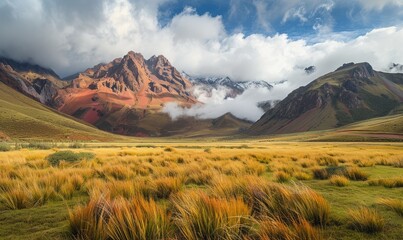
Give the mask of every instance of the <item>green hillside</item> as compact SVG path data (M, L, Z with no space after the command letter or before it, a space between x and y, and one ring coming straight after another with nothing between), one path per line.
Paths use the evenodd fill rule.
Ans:
M325 75L315 80L306 86L298 88L291 93L283 100L273 108L268 111L250 128L250 132L255 135L264 134L284 134L298 132L315 131L336 128L360 121L377 117L380 117L401 112L403 104L403 74L391 74L374 71L368 63L363 63L355 64L351 63L344 65L333 72Z
M100 140L104 141L109 140L115 140L121 137L101 131L85 123L78 121L67 115L61 114L18 92L2 83L0 83L0 138L16 140L17 139L26 140L30 139L45 140Z
M403 114L397 114L395 115L390 115L383 117L374 118L354 123L338 128L320 131L312 131L301 133L297 133L277 135L272 135L269 141L301 141L346 142L375 142L384 141L403 142Z
M399 114L395 115L387 116L384 117L374 118L367 120L348 125L344 127L334 130L316 139L318 141L403 141L403 114Z

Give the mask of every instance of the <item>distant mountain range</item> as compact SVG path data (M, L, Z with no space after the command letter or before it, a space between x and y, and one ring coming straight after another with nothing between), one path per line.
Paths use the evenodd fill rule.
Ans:
M192 130L192 126L200 125L206 128L214 127L213 120L198 120L190 117L188 120L172 121L168 114L161 112L165 103L175 102L184 107L189 107L199 102L193 94L193 85L187 78L182 76L169 62L164 56L154 56L147 60L139 53L130 52L122 58L118 58L109 63L99 64L80 73L75 74L63 80L51 70L39 66L26 63L21 63L5 58L0 59L0 81L13 88L61 112L85 121L103 130L126 135L147 136L171 135L179 132L183 133L182 129ZM234 118L235 122L242 123L237 127L232 127L235 132L241 127L246 129L251 123Z
M228 77L193 77L189 75L182 71L183 76L190 80L194 88L196 88L200 91L208 95L211 95L213 90L218 90L227 92L225 98L234 98L249 89L256 88L271 90L274 87L265 81L234 81Z
M174 68L164 56L154 56L147 60L139 53L130 52L122 58L118 58L107 64L100 64L81 73L71 81L69 86L59 90L58 95L54 98L57 109L63 112L86 121L104 130L116 133L131 135L159 135L159 123L154 121L154 127L142 121L159 114L164 104L168 102L176 102L180 105L188 107L198 102L191 92L192 84Z
M226 98L233 98L252 88L272 89L274 86L264 81L235 82L228 77L192 77L184 73L180 73L164 56L156 56L146 59L140 53L130 52L129 53L108 63L100 64L62 80L54 71L34 64L23 63L0 57L0 82L5 84L2 88L10 87L62 113L67 114L91 124L102 130L114 133L136 136L157 136L180 135L192 136L221 135L232 135L240 132L254 134L276 134L328 129L371 118L403 112L403 74L376 72L369 63L345 64L333 72L329 73L294 91L281 101L264 101L258 105L267 112L255 124L237 118L231 114L226 114L216 119L207 119L203 120L192 117L182 117L174 121L162 109L166 103L174 102L183 107L190 107L199 103L195 93L212 94L213 90L224 91ZM394 64L392 68L400 68L400 65ZM306 70L315 71L313 66ZM1 101L6 102L11 98L7 98ZM24 104L28 104L24 99Z
M251 134L276 134L328 129L371 118L402 112L403 108L403 74L398 73L394 74L374 71L371 65L367 63L349 63L343 65L335 71L325 75L313 81L306 86L299 88L291 93L274 107L266 112L250 129Z

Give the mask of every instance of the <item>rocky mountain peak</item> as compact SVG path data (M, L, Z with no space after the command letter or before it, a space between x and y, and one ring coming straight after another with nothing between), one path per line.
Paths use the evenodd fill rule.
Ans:
M363 63L357 64L357 66L352 73L353 77L358 78L367 78L374 77L375 75L375 73L372 67L369 63L365 62Z
M145 61L145 60L142 54L141 53L133 52L135 51L130 51L122 58L125 60L130 60L128 59L136 60L142 62L140 61Z
M153 56L149 59L146 62L148 68L151 72L153 74L159 78L160 79L172 84L179 84L183 89L187 89L192 86L188 79L181 75L179 71L171 65L171 63L162 55L158 55L160 56Z
M159 55L157 56L153 55L150 59L146 60L148 61L146 62L155 67L158 66L162 67L165 66L171 66L171 64L168 59L163 56L164 55Z
M340 67L336 69L336 72L341 71L348 71L350 75L351 78L360 78L358 79L369 78L375 76L375 73L372 67L369 63L365 62L356 64L352 62L350 63L346 63L344 64Z

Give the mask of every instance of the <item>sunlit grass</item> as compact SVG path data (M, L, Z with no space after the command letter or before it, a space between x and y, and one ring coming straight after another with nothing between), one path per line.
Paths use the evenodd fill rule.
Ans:
M70 149L73 153L88 152L94 154L94 158L75 161L60 161L56 166L49 163L46 156L66 150L62 148L38 150L27 149L13 150L0 153L0 209L13 216L21 211L32 211L50 208L56 203L65 204L64 208L69 209L69 214L60 222L61 226L69 226L68 233L75 239L244 239L323 239L340 231L345 232L344 236L356 232L350 229L368 232L373 230L363 230L366 224L360 214L355 213L356 224L352 223L348 210L356 202L368 206L379 205L379 212L361 215L383 218L383 214L396 218L401 218L401 197L374 202L378 197L364 196L367 192L382 191L397 191L400 185L399 148L365 146L365 152L353 147L336 147L332 145L305 145L297 143L266 147L250 144L246 147L236 144L232 146L216 147L209 145L173 145L165 146L92 148L89 143ZM392 236L398 236L400 222L393 226L384 221L384 228L392 229ZM348 198L353 191L361 199ZM385 196L391 197L398 192L393 192Z
M386 198L382 198L377 201L378 204L386 207L392 210L402 217L403 217L403 200L397 199Z
M403 177L399 177L395 178L390 178L378 179L370 180L368 183L369 185L374 186L383 186L387 188L399 188L403 187Z
M375 233L383 231L385 224L385 222L381 215L375 210L364 207L361 207L357 209L350 210L349 214L350 220L350 227L358 231L360 231L368 233Z
M339 187L343 187L348 185L349 184L349 180L345 177L343 176L335 175L331 177L329 181L330 183L331 184Z

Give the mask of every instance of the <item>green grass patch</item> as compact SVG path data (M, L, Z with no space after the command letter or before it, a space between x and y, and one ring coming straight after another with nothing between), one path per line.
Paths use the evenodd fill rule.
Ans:
M11 147L9 146L10 145L4 142L0 142L0 152L4 152L12 150L11 149Z
M76 162L85 159L89 160L94 158L95 156L95 154L90 152L83 152L77 153L70 151L59 151L48 156L47 159L51 165L55 166L59 165L60 161L72 162Z

